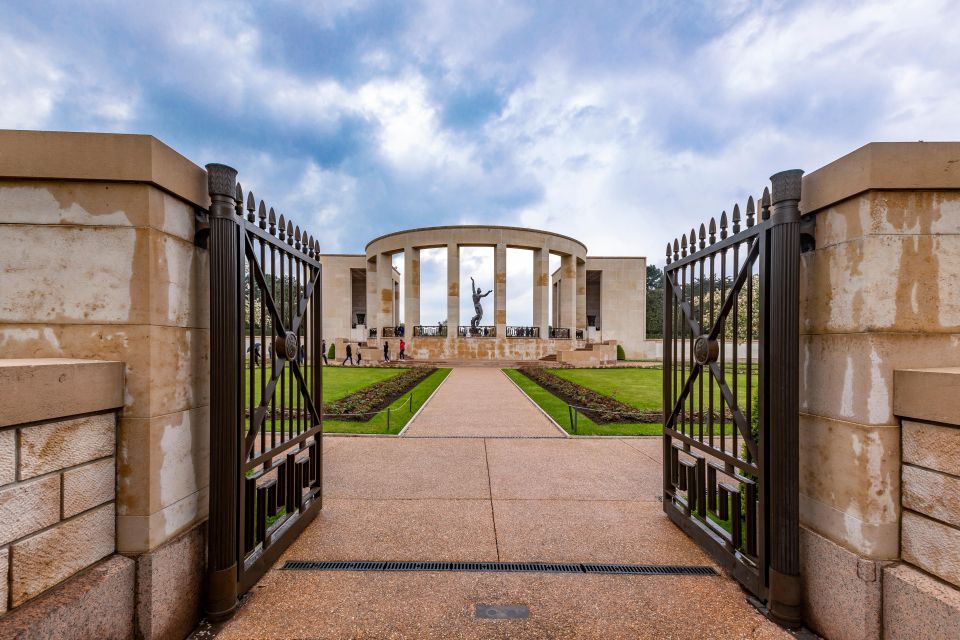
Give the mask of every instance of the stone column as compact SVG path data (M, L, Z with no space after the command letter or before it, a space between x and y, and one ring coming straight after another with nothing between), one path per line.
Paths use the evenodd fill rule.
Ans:
M502 243L495 245L494 260L494 322L498 337L505 337L506 327L506 245Z
M447 257L447 307L448 337L455 337L457 334L457 329L460 323L459 311L460 295L460 275L459 252L459 245L455 244L448 244L447 248L448 252Z
M413 336L413 327L420 324L420 249L407 246L404 250L404 314L405 335L408 338Z
M366 266L366 307L365 324L368 331L378 326L378 316L380 307L379 303L377 273L377 260L375 256L371 259L368 259Z
M539 327L541 337L546 339L549 325L549 251L545 249L535 249L533 253L533 325Z
M563 255L561 262L560 299L560 307L559 311L560 327L570 329L572 333L576 327L577 313L577 277L576 258L572 255Z
M377 254L377 295L379 315L376 325L379 329L378 336L383 337L383 327L393 327L394 291L392 273L392 260L390 254Z
M585 261L576 260L576 329L586 330L586 266Z

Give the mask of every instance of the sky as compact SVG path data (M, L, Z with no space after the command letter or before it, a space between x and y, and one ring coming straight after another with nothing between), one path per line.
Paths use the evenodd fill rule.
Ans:
M217 161L238 168L241 183L318 237L324 252L362 252L367 241L389 231L445 224L498 224L539 228L577 237L593 255L640 255L662 265L666 242L762 190L773 172L795 168L811 171L873 140L960 140L960 3L954 0L826 1L626 1L515 2L486 0L376 2L372 0L282 1L61 2L0 0L0 128L151 133L199 165ZM529 314L529 265L522 255L509 259L508 323L520 325ZM423 322L446 316L442 295L445 260L425 260L423 292ZM492 253L461 265L492 283Z

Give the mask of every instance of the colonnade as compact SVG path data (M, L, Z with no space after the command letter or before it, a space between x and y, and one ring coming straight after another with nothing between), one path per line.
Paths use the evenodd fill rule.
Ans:
M499 337L506 336L507 320L506 310L507 288L506 256L508 247L531 250L533 263L532 290L532 326L539 328L540 336L546 339L551 322L549 289L552 285L548 259L552 253L561 257L559 289L554 305L559 305L558 326L569 329L572 336L586 325L586 246L568 237L541 231L508 227L487 227L458 226L410 230L378 238L367 244L367 327L379 329L377 335L382 335L383 328L393 326L394 299L392 262L395 254L403 251L404 323L409 329L420 324L420 254L423 249L447 248L447 313L448 337L457 336L457 326L468 324L469 318L460 318L460 297L473 295L468 289L461 292L460 247L491 246L494 250L493 314L484 318L484 324L493 324Z

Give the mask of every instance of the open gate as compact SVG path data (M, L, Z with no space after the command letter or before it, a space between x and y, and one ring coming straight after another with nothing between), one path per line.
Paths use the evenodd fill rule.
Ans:
M725 215L667 245L664 285L663 390L664 424L663 506L666 513L758 599L766 603L771 618L788 626L800 625L798 408L800 208L801 170L791 170L771 176L772 192L765 188L756 212L752 196L748 201L743 228L739 206L735 207L730 222Z
M211 207L209 213L210 312L210 421L211 425L210 512L208 531L207 615L215 620L232 614L239 595L250 589L321 509L322 449L321 390L321 307L319 250L317 241L260 201L259 208L251 192L245 201L235 170L222 164L207 165Z

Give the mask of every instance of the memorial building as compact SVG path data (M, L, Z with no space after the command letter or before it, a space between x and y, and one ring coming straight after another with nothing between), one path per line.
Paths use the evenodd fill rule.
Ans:
M578 364L602 364L616 359L618 344L627 359L641 357L645 339L646 258L642 257L592 257L582 242L557 233L517 227L463 225L422 228L391 233L369 241L363 255L322 254L323 335L328 345L336 345L336 354L343 354L347 342L360 349L366 362L382 361L384 341L390 345L390 354L397 354L400 339L405 341L407 358L416 361L497 360L517 361L554 360ZM512 325L507 317L507 249L528 249L532 262L531 325ZM446 317L421 322L421 250L446 249ZM460 269L460 247L493 247L494 282L477 282ZM476 313L471 317L461 317L461 296L474 303ZM559 268L550 274L550 255L559 257ZM397 267L393 263L397 253L403 256Z

